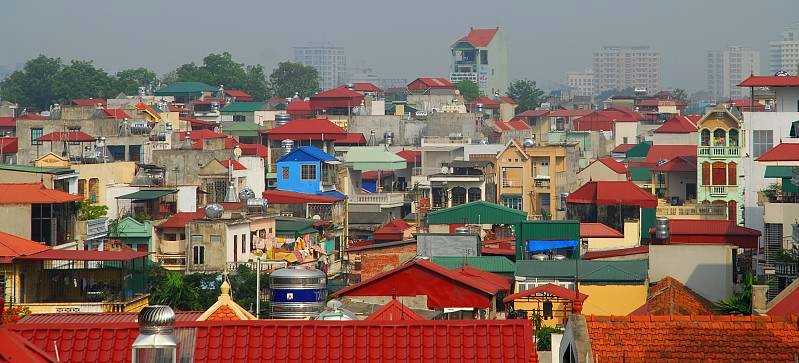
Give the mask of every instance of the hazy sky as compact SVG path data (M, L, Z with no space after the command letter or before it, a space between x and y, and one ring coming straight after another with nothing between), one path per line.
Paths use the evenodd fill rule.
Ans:
M562 81L566 71L583 69L590 65L592 52L603 45L651 45L663 54L663 86L702 89L705 84L705 54L707 50L734 44L760 49L763 72L768 68L768 41L776 38L784 26L799 21L799 0L679 0L661 1L639 0L567 0L547 1L525 0L439 1L433 0L373 1L327 0L283 1L131 0L125 1L103 0L1 0L0 8L0 65L22 62L41 53L50 56L91 59L109 71L136 66L147 66L161 74L189 61L199 62L209 52L229 51L243 63L262 63L270 70L277 62L292 58L291 46L326 41L346 47L349 63L366 61L383 77L413 78L424 75L446 75L449 58L449 45L465 33L470 26L504 27L509 46L511 78L527 77L543 84Z

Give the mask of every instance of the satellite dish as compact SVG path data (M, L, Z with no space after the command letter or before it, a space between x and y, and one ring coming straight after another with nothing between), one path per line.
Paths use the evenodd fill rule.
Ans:
M236 146L233 150L233 154L236 159L238 159L242 154L242 149L238 146Z

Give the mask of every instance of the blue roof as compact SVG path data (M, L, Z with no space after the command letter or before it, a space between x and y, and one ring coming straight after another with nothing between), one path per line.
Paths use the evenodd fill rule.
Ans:
M277 162L294 161L329 161L336 160L335 157L314 146L304 146L293 150L289 153L277 160Z
M346 196L342 193L338 191L332 190L334 191L328 191L320 193L318 194L321 195L328 197L336 198L337 200L341 200L345 199Z

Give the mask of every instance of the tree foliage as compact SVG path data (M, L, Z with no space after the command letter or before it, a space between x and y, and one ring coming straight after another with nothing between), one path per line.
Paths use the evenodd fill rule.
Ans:
M142 67L137 68L126 69L116 73L117 83L115 93L123 93L127 95L137 95L140 87L154 87L157 80L157 75L152 71Z
M155 304L167 305L176 310L199 310L203 308L200 302L200 295L196 287L186 282L183 275L178 272L167 272L154 288L151 292L150 301Z
M56 98L53 89L53 80L63 67L62 62L60 58L50 58L40 54L39 56L26 62L23 68L12 73L0 84L0 97L11 102L15 102L27 107L32 107L38 110L47 110Z
M115 79L103 70L94 66L91 61L74 60L69 64L62 68L53 79L52 88L55 96L57 100L68 100L82 98L105 98L114 96L115 86Z
M457 89L467 102L471 102L480 96L480 90L478 85L474 82L470 80L461 80L455 84L456 89Z
M755 281L752 274L746 274L743 279L741 289L728 297L716 303L715 306L716 311L722 314L733 315L750 315L752 312L752 305L751 307L753 286Z
M515 111L518 113L537 108L543 100L544 92L537 87L536 82L526 79L512 81L508 90L507 95L514 99L519 104Z
M555 326L548 326L544 325L541 316L535 313L532 318L534 326L537 347L537 351L551 351L551 334L558 334L563 333L563 329L559 327Z
M274 96L283 98L292 97L297 94L301 97L309 97L320 90L318 72L312 67L298 63L290 62L281 62L278 66L271 74L269 78L269 84Z
M168 271L159 266L154 266L149 272L151 303L168 305L177 310L207 310L216 302L220 293L220 288L222 280L221 274L205 273L198 273L184 274L177 272ZM256 280L255 271L245 266L240 266L236 271L227 277L231 286L231 294L233 298L239 305L252 312L255 308L255 302ZM266 287L267 279L262 274L262 282Z
M77 202L78 206L78 219L82 221L91 220L101 218L107 215L108 207L109 206L96 204L91 202L87 200Z
M230 53L224 52L220 54L212 53L204 57L202 65L191 63L184 64L165 76L164 81L168 83L177 82L202 82L214 86L222 85L227 89L242 89L258 100L265 100L271 96L263 67L259 65L246 65L235 61Z
M688 94L686 90L681 88L677 88L673 90L672 94L674 97L676 99L683 102L687 102L688 100Z

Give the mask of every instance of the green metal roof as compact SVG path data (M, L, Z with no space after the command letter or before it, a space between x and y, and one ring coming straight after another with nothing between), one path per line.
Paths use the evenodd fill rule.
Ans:
M579 280L586 282L610 282L625 283L642 282L646 280L648 271L648 260L601 261L589 260L591 261L579 260ZM547 278L573 280L578 270L575 260L564 260L560 261L552 260L543 261L524 260L516 262L516 269L515 276L520 277Z
M232 136L256 137L259 135L259 131L261 127L257 124L253 122L227 122L229 123L223 124L222 131L227 134L234 135Z
M626 152L626 157L631 158L637 157L644 158L646 157L651 147L652 143L648 141L644 141L634 146Z
M525 212L485 201L476 201L449 208L439 210L429 213L427 217L428 224L453 224L457 223L482 224L512 224L527 220L527 215Z
M136 192L124 195L117 197L117 199L124 199L137 201L152 200L160 198L164 196L172 194L177 193L177 189L153 189L149 190L140 190Z
M313 220L304 218L284 217L276 217L276 234L293 234L295 238L305 234L314 233L318 231L313 226Z
M576 220L537 220L535 221L524 221L514 226L514 231L516 235L516 261L521 260L524 247L527 241L534 240L541 240L545 241L558 240L580 240L580 223Z
M264 102L234 102L229 104L222 108L221 112L250 112L259 111L264 109Z
M460 257L432 257L431 261L437 264L445 267L451 269L461 268L464 264L464 260L467 265L477 268L484 271L495 273L515 273L515 264L509 259L502 256L473 256L468 258Z
M631 167L628 169L631 181L648 182L652 181L652 176L650 168L644 167Z
M379 146L377 147L351 147L344 155L342 160L349 165L355 170L361 171L384 170L397 170L407 168L407 163L405 159L389 151L385 147Z
M22 172L37 173L57 175L63 175L68 174L75 173L75 170L68 168L62 168L56 167L52 168L46 167L39 167L26 165L6 164L0 164L0 170L5 170Z
M129 216L119 221L115 226L113 224L109 230L108 237L117 238L150 238L152 234L152 225L150 221L145 221L141 223Z
M793 175L793 170L797 168L793 166L774 166L770 165L766 166L764 178L791 178Z
M153 92L157 96L184 95L191 94L195 94L199 95L203 92L215 92L219 90L207 84L200 82L175 82Z

